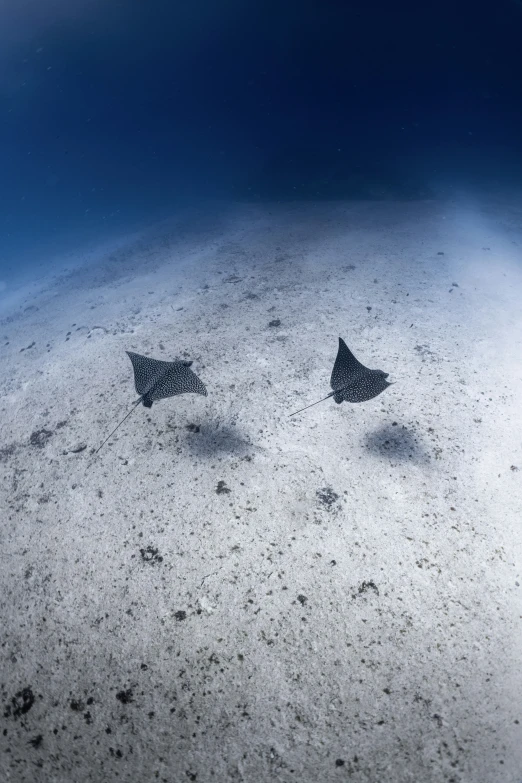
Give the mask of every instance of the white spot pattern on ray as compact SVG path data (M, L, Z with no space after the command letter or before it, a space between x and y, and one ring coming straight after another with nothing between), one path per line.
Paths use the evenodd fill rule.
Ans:
M391 384L385 380L388 374L380 370L371 370L360 363L349 349L343 339L339 337L339 347L331 378L330 384L335 393L334 398L335 402L339 404L343 401L354 403L367 401L374 398Z
M190 362L178 361L169 362L153 359L132 352L126 351L133 365L136 391L139 395L147 397L149 401L154 401L185 393L196 393L207 397L207 389L195 373L189 368Z

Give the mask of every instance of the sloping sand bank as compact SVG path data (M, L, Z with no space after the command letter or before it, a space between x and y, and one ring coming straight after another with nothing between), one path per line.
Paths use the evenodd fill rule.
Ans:
M8 302L9 286L1 293L0 445L1 779L12 781L196 781L409 783L521 783L522 771L521 573L522 429L522 210L427 202L257 206L230 206L211 217L182 216L89 261ZM126 349L164 359L188 357L209 391L208 399L189 395L139 408L97 456L91 455L136 398ZM387 371L396 384L368 404L337 406L331 399L291 419L287 414L327 394L339 335L365 365Z

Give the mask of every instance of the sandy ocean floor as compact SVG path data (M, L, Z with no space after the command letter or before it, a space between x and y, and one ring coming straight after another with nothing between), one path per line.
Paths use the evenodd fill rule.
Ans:
M0 291L0 701L0 781L67 783L123 781L420 783L522 783L522 540L522 208L426 201L405 203L228 206L211 217L181 216L39 281L37 286ZM163 359L190 358L210 396L180 396L138 409L94 459L92 453L137 399L126 349ZM364 365L385 370L396 383L373 401L357 405L327 401L291 419L287 414L326 395L340 335Z

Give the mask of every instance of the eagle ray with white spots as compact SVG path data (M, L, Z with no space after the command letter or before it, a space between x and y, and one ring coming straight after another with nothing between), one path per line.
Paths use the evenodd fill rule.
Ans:
M335 402L339 404L344 401L354 403L367 401L377 396L392 384L386 380L389 374L381 370L371 370L360 363L347 346L343 339L339 337L339 348L331 376L330 385L333 391L325 397L291 414L293 416L321 402L333 397Z
M131 409L94 453L96 455L117 430L132 413L140 402L147 408L152 407L153 402L180 394L193 393L207 396L206 387L194 372L190 368L192 361L177 360L171 362L153 359L133 352L127 351L133 366L136 391L140 396Z

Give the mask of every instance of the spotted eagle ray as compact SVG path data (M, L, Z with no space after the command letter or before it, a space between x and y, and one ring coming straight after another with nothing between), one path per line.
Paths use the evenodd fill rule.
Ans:
M360 363L351 352L342 338L339 338L339 348L331 376L330 385L333 391L324 398L290 414L290 417L332 397L339 404L344 401L354 403L367 401L374 398L387 388L392 383L385 380L389 374L381 370L371 370Z
M178 360L170 362L149 358L130 351L126 351L133 365L135 386L137 392L140 396L131 409L94 453L97 454L104 445L131 414L141 401L146 408L151 408L154 401L186 393L194 393L207 396L206 387L193 371L189 369L193 361Z

